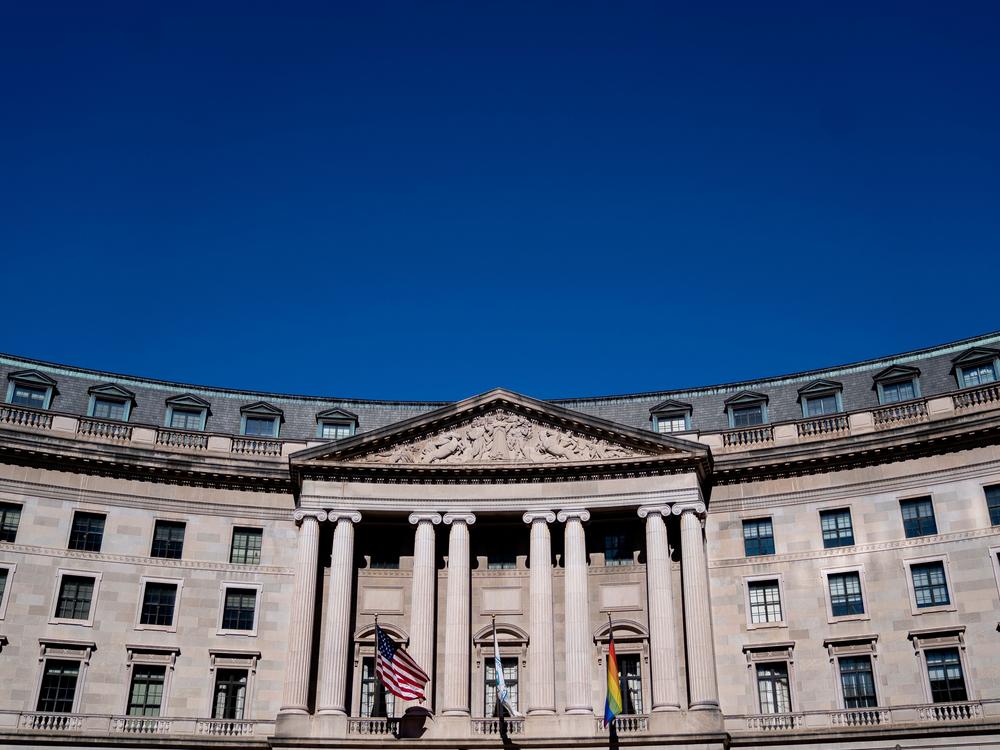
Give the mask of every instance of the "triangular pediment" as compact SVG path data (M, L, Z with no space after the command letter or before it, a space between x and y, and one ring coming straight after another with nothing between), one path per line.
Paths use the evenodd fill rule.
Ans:
M892 365L880 371L873 376L873 381L883 383L900 379L918 377L921 371L915 367L903 365Z
M842 390L842 383L835 381L824 379L817 379L798 389L799 397L803 396L828 393L836 391Z
M373 467L388 469L482 470L585 465L689 458L708 462L711 451L701 444L624 426L510 392L498 389L377 430L295 453L291 458L293 465Z
M37 370L21 370L9 374L8 379L16 382L44 386L53 386L57 383L53 378Z
M757 403L764 402L768 402L768 396L762 393L751 391L743 391L723 401L726 406Z
M952 359L953 365L969 365L988 360L1000 357L1000 350L986 347L975 347L967 350L958 356Z
M358 419L358 415L343 408L335 407L319 412L316 416L317 420L337 420L345 422L352 422L357 423Z
M650 409L650 414L655 415L667 413L688 412L692 411L692 405L687 403L672 399L668 399L659 403Z
M211 405L208 401L194 394L187 393L170 397L165 400L166 404L171 406L188 407L207 408Z
M283 417L283 411L273 405L263 401L259 401L240 408L240 413L253 415Z
M134 401L135 397L135 393L114 383L107 383L95 386L88 389L88 393L94 395L103 396L120 399L128 401Z

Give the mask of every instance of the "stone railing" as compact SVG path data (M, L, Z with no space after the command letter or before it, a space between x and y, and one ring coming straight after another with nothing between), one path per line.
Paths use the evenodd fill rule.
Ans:
M78 422L77 432L83 435L127 442L132 440L133 427L126 423L86 417L81 417Z
M52 425L52 414L44 412L16 406L6 405L0 406L0 423L5 423L23 427L31 427L43 429L51 429Z
M833 435L849 431L850 427L848 414L832 414L796 422L798 436L806 438Z
M214 720L198 720L196 734L203 735L225 737L236 737L249 736L254 734L254 723L249 721L212 719Z
M472 733L475 735L484 735L501 736L502 734L513 735L519 735L524 733L524 718L506 718L502 720L503 730L501 730L501 719L497 718L472 718Z
M231 443L231 452L239 454L274 456L280 456L282 452L282 442L275 439L271 439L240 437L233 437Z
M766 732L798 729L802 727L804 722L804 715L800 713L787 713L785 714L772 714L749 716L746 717L746 729L752 731L762 731Z
M978 702L959 702L955 703L943 703L926 706L919 709L918 714L921 721L945 722L969 720L981 718L983 714L982 704Z
M648 716L641 714L633 714L627 715L623 714L616 717L614 723L615 732L619 735L628 735L644 733L648 731ZM596 731L600 734L606 734L610 732L610 728L605 726L603 718L599 718L595 720Z
M874 708L867 708L863 709L851 709L830 713L830 724L835 727L858 727L875 726L890 723L891 719L890 711L886 709Z
M363 717L361 718L352 718L348 719L347 734L370 736L398 736L400 718L373 718Z
M167 734L172 731L172 720L149 717L116 717L111 720L110 730L115 733L136 734Z
M80 715L64 713L23 713L20 717L19 728L24 730L57 733L80 731L83 727L85 717Z
M165 428L158 428L156 432L156 444L176 448L203 450L208 448L208 436L204 433L187 431Z
M992 383L984 386L963 391L953 394L952 398L956 409L970 408L972 407L1000 402L1000 383Z
M773 442L774 437L773 426L769 425L761 425L752 427L728 431L723 433L723 442L726 447L755 447L759 445Z
M928 420L928 409L926 400L899 403L874 409L872 413L873 426L876 430L887 429L903 424Z

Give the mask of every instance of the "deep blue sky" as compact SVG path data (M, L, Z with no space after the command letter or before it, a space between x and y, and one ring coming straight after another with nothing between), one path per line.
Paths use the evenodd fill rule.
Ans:
M0 351L84 366L205 384L356 397L455 399L500 385L540 397L602 394L706 384L817 367L924 346L1000 328L997 288L1000 250L1000 3L476 3L286 2L52 3L3 0L0 5L0 272L5 313Z

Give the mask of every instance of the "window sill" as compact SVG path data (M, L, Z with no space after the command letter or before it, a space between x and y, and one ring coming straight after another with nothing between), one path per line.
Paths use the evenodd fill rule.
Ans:
M215 635L222 636L256 637L257 634L256 630L230 630L218 629Z
M913 616L945 612L953 612L957 611L957 606L954 604L949 604L947 605L943 605L921 608L911 605L911 612Z
M133 629L137 631L149 631L168 632L175 633L177 629L176 625L164 626L166 625L137 624Z
M93 627L93 619L85 620L66 618L61 618L53 617L47 622L54 625L70 625L84 627Z
M866 613L864 614L837 616L828 616L828 623L832 624L836 623L845 622L868 621L872 618Z
M778 622L756 623L751 623L747 625L747 630L754 630L777 629L786 628L788 627L787 622L783 621Z

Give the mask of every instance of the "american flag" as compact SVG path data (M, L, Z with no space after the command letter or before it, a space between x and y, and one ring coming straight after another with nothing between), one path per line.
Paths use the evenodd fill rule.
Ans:
M376 675L391 694L406 700L421 700L425 698L424 689L429 677L403 648L394 643L377 624L376 627L376 652L375 669Z

